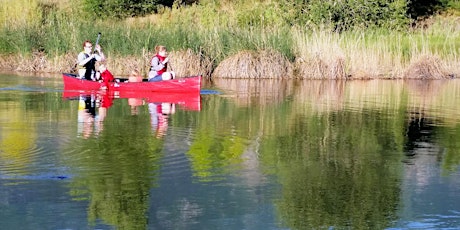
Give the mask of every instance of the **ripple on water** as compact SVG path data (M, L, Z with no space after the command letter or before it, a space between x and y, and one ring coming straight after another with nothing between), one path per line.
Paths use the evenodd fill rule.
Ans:
M164 150L164 154L161 161L161 173L163 178L168 179L172 179L180 177L185 177L191 175L190 162L186 153L189 149L193 141L195 134L192 129L172 127L167 131L172 135L167 135L165 138L169 139L165 143Z
M409 221L405 223L405 227L409 229L457 229L460 225L459 219L460 215L459 215L458 211L454 211L450 210L449 214L443 215L424 215L423 218L419 219L420 220Z
M40 144L40 141L26 149L19 151L14 151L9 148L2 149L0 153L0 180L27 180L66 179L70 177L67 172L67 167L59 163L59 159L58 152L55 145L50 144L46 145Z

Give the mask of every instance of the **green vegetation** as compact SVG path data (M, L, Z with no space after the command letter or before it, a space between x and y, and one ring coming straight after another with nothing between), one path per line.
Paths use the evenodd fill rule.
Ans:
M255 51L272 50L281 54L294 65L294 73L303 73L303 69L311 69L313 64L301 61L321 58L329 67L339 59L343 61L343 77L364 71L370 77L384 75L394 77L401 74L411 61L423 54L439 57L449 69L450 74L459 72L456 66L457 56L451 52L460 46L455 22L442 16L427 20L428 16L437 15L450 11L452 16L460 6L456 0L441 0L432 2L399 0L375 0L369 1L355 0L341 1L307 0L224 1L212 0L175 2L154 0L136 1L110 1L90 0L68 1L38 0L1 0L0 15L0 54L3 64L0 68L55 72L64 70L48 66L69 66L69 56L73 56L80 51L82 42L87 39L94 40L99 31L103 34L101 42L107 55L113 59L121 59L120 63L125 63L124 57L145 58L157 43L165 45L172 51L190 50L212 62L213 69L223 61L246 50ZM127 67L114 61L110 63L114 72L122 74ZM47 62L33 68L26 67L38 62L34 59L46 57ZM373 69L358 69L362 66L369 66ZM320 78L330 78L325 73ZM258 73L267 76L268 71ZM397 71L388 70L396 66ZM320 36L327 40L317 40ZM232 70L233 66L223 67ZM263 66L261 70L270 68Z

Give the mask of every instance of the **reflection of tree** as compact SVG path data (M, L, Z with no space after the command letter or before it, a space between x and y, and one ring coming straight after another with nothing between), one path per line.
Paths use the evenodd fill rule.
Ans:
M99 136L85 140L79 139L75 146L77 146L71 162L76 175L71 186L71 192L75 199L89 199L90 203L88 210L90 221L94 223L97 219L101 219L107 223L115 226L119 229L145 229L147 225L146 212L148 208L149 192L159 167L159 158L161 157L162 141L153 137L149 123L149 116L139 116L133 117L127 114L123 117L113 118L109 116L105 120L104 129ZM122 114L120 111L113 114Z
M194 141L187 153L190 159L193 172L200 180L207 181L217 179L216 177L222 174L226 166L236 163L240 163L243 160L242 155L249 144L247 140L257 130L258 122L254 122L247 117L249 112L256 112L247 108L236 109L236 105L226 103L225 99L218 97L211 98L202 99L203 109L200 113L200 118Z
M460 136L460 126L459 124L453 127L438 127L439 139L442 144L441 145L446 147L447 150L444 153L442 159L442 168L448 172L451 171L456 171L460 163L460 148L459 144Z
M218 78L213 80L213 83L218 87L223 90L229 91L234 93L235 95L232 99L240 106L266 105L270 104L279 103L283 101L285 97L293 92L294 85L292 81L288 81L284 79L226 79Z
M37 137L36 131L35 122L28 119L26 117L24 109L17 103L9 102L9 103L4 110L0 111L0 119L10 124L6 127L0 128L0 162L7 162L10 169L15 169L15 173L26 173L25 171L28 165L31 161L29 152L34 145Z
M401 170L396 167L400 161L403 141L403 133L393 131L402 127L403 118L394 120L384 120L378 111L366 111L358 114L344 111L344 112L327 114L320 116L311 116L308 120L298 119L287 136L279 136L265 142L263 149L264 161L278 161L280 182L283 186L282 198L278 201L278 210L283 221L292 229L314 229L327 228L331 225L335 228L370 229L381 229L387 227L395 216L394 212L399 200L399 183Z
M406 80L405 83L411 94L409 105L408 122L406 129L406 139L405 150L407 156L406 163L415 164L420 165L412 170L426 171L419 166L425 165L427 160L442 161L442 166L446 174L451 170L456 170L460 162L460 153L457 142L459 136L458 131L458 106L458 97L460 90L459 81L433 80ZM441 123L444 125L435 125Z
M328 112L319 115L307 110L297 116L293 116L289 111L293 105L288 104L248 108L240 108L217 97L210 100L205 100L198 127L196 138L188 153L194 173L202 180L215 179L223 168L237 161L241 161L248 146L248 140L257 136L256 131L262 134L258 153L264 165L277 165L276 171L283 189L282 197L278 202L279 217L292 229L315 229L333 226L337 228L382 229L389 225L394 218L399 199L400 162L404 141L405 112L384 109L362 110L357 113L348 111ZM392 116L387 116L386 112L391 112Z
M411 156L415 155L416 149L423 143L429 144L433 142L432 137L435 133L434 132L434 127L432 122L428 119L423 117L423 114L413 113L408 122L406 130L406 138L407 140L405 144L405 152L407 156Z
M202 130L196 135L197 139L190 148L189 152L187 153L190 157L191 162L194 173L201 180L209 180L214 176L219 175L223 171L217 171L225 168L224 166L240 161L240 157L243 152L245 146L242 138L235 136L225 136L219 137L215 135L217 133Z
M257 105L243 108L239 102L240 95L220 97L214 97L210 100L204 100L196 137L189 154L194 172L204 178L211 178L222 172L215 172L235 160L244 158L243 154L249 147L247 141L253 139L260 133L260 147L257 154L262 170L267 170L279 176L283 194L277 204L280 218L292 229L347 228L381 229L389 226L395 215L396 205L398 205L403 166L404 152L410 148L407 142L407 113L422 110L426 116L440 117L442 121L449 119L458 124L457 107L458 83L454 82L447 84L440 82L419 85L401 81L360 81L358 82L303 82L293 96L287 100L267 100L273 103L243 103L243 105ZM454 135L443 139L452 141L448 144L451 155L444 155L445 164L453 167L460 162L456 149L456 134L448 131L457 130L455 126L442 135ZM224 150L242 144L231 153L223 156ZM233 145L225 146L224 141L235 141ZM443 94L444 87L451 87ZM252 102L253 97L248 97L248 102Z

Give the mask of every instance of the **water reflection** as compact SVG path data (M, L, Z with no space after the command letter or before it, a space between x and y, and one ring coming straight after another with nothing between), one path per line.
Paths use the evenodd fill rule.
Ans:
M118 93L113 95L111 105L100 111L104 94L77 94L71 100L62 100L61 93L16 93L0 91L0 127L2 145L0 149L0 222L11 229L32 229L39 223L51 229L274 229L457 229L460 225L460 169L460 102L460 81L413 82L405 81L279 81L218 81L222 94L174 98L169 95L138 95ZM86 138L78 120L79 106L87 109L83 121L89 121L90 127ZM14 152L3 143L21 146L23 139L9 138L17 135L33 138L31 143ZM102 129L97 128L97 121L102 121Z
M140 98L131 97L137 95L126 95L118 93L98 92L88 94L80 94L78 114L79 134L82 138L77 140L69 146L72 157L65 163L70 166L72 175L75 175L69 185L71 197L76 200L85 200L89 201L88 212L89 223L96 224L98 220L121 229L146 229L148 224L147 211L150 205L150 190L157 185L160 163L163 153L164 136L168 129L169 116L176 113L176 103L182 109L200 110L200 95L185 97L181 94L174 97L170 95L166 98L160 98L156 95L144 95ZM120 106L113 106L119 97L130 96L126 99L129 107L127 111L120 111ZM76 96L70 92L64 95L67 99L71 99ZM148 113L144 113L144 108L148 108Z
M293 80L277 79L265 79L261 80L247 79L214 79L213 81L216 87L222 90L224 94L221 96L232 98L237 104L241 106L262 105L266 104L279 103L285 100L286 96L291 95L296 85Z
M138 115L140 107L144 105L145 103L143 99L139 98L128 98L128 105L130 106L131 110L131 115Z
M434 164L441 162L444 168L458 170L459 160L458 142L453 136L458 137L458 123L460 90L458 81L387 81L383 80L342 82L338 81L301 81L293 83L286 88L281 84L275 84L280 90L264 81L250 80L234 83L230 80L218 80L215 85L224 89L223 100L231 101L237 109L233 110L222 106L218 110L225 110L221 114L230 113L229 117L238 117L250 110L249 122L239 120L226 122L225 117L220 116L219 122L227 125L227 129L234 128L240 132L231 135L220 132L221 138L236 140L240 137L252 140L261 135L259 154L261 161L269 165L275 165L279 181L283 188L282 197L277 201L278 214L289 228L295 229L348 228L380 229L390 227L398 218L396 210L405 209L400 197L407 194L407 189L401 195L401 190L407 182L405 176L417 173L415 177L424 192L433 182L432 176ZM232 156L241 156L249 144L244 143L240 151ZM241 86L256 86L245 89L250 93L240 95ZM440 220L435 226L452 226ZM247 129L245 124L251 124Z
M166 131L168 127L168 116L175 113L175 104L173 104L168 102L164 102L162 103L150 103L148 104L150 116L151 116L151 122L152 130L156 133L156 137L159 138L163 137L166 133Z
M103 123L107 115L107 111L113 104L114 96L113 92L109 91L101 91L101 92L89 94L82 94L79 96L78 117L78 135L87 138L93 134L97 136L103 129Z

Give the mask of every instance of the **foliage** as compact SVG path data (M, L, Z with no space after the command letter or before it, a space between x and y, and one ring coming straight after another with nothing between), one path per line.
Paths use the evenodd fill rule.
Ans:
M407 25L408 21L406 14L407 9L406 0L370 0L372 1L362 0L334 1L330 0L326 1L318 0L311 0L303 9L305 12L303 22L311 27L316 27L320 25L324 25L336 31L341 31L356 28L368 28L383 27L391 29L399 29L405 27Z
M414 50L418 52L423 48L448 59L457 55L452 51L457 49L458 33L450 33L450 27L441 26L439 30L432 33L405 30L409 25L411 18L407 17L407 11L416 6L423 6L423 1L412 1L410 6L406 0L373 0L369 1L357 0L338 1L302 0L275 0L241 1L205 0L190 5L193 1L176 1L170 9L171 2L159 0L155 2L118 0L104 1L96 0L58 1L32 0L28 5L22 1L2 0L7 3L1 6L0 54L13 54L33 58L33 53L41 52L49 59L60 60L59 56L65 54L73 55L80 51L82 40L94 40L98 32L102 33L101 43L107 57L121 57L130 56L138 59L142 58L158 44L166 45L170 50L190 50L211 60L214 68L223 60L243 50L256 51L275 50L292 62L306 58L299 55L299 46L311 48L313 54L317 53L319 47L311 44L315 32L325 32L338 31L339 37L347 33L357 35L340 37L340 47L349 46L344 49L350 54L344 57L350 60L363 56L360 49L366 49L367 54L378 55L381 50L388 59L387 63L398 63L399 54L403 55L403 62L414 56ZM351 47L376 31L385 31L378 35L388 42L377 40ZM455 6L456 1L440 0L439 4L431 6L433 12ZM297 40L292 31L297 31L312 39ZM401 41L393 41L387 37L401 37ZM143 17L132 17L146 14L150 11L157 12ZM53 63L54 66L63 66L67 63ZM377 60L374 56L365 60ZM29 14L21 14L21 6L24 12ZM372 48L377 46L379 51ZM363 64L359 66L370 66Z
M161 0L83 0L84 9L91 15L102 18L116 18L120 19L130 17L139 16L143 16L151 13L155 13L161 3L166 2Z
M431 1L423 0L411 0L413 1L408 1L408 14L411 19L423 19L425 18L433 15L440 11L445 9L449 4L456 2L455 0L429 0Z
M460 1L456 0L446 0L444 1L447 9L450 9L459 11L460 9Z

